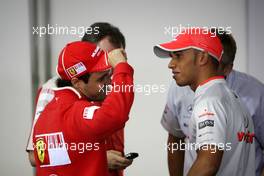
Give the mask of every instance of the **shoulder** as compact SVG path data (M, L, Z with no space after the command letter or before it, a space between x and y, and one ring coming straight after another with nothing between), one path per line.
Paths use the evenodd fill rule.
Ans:
M193 99L194 95L194 93L189 86L185 86L181 87L177 85L175 81L171 82L168 94L168 99L172 101L172 100L175 101L179 102L184 101L191 99Z
M177 85L175 81L173 81L170 86L168 94L167 104L169 108L170 108L175 112L182 113L180 112L185 112L188 107L190 107L193 103L194 96L194 92L191 90L189 86L187 86L181 87Z
M224 82L220 84L215 84L211 86L207 89L203 91L203 93L197 96L194 103L194 112L198 112L198 113L209 110L209 109L213 111L218 111L226 109L226 106L229 104L230 100L231 93L225 82Z
M56 77L53 77L47 81L47 82L43 84L42 89L50 89L57 88L57 81L58 77L54 76Z
M193 92L190 88L189 86L181 86L183 87L176 85L178 84L174 81L172 81L170 85L169 92L169 93L174 94L180 94L184 93L182 94L187 94L191 92L192 94Z
M230 73L230 75L227 79L228 85L230 85L230 88L234 89L232 90L238 89L236 90L244 91L248 93L252 92L253 89L255 94L256 93L264 95L264 84L252 76L248 74L244 73L234 70Z
M198 93L200 97L199 100L199 102L220 102L224 101L230 96L231 90L228 86L227 87L226 81L223 80L222 82L214 84L207 88L201 91L203 93Z

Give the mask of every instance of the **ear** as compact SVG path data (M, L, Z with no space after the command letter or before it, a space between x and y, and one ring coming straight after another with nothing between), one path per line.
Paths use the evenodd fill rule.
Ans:
M207 64L209 59L209 55L208 52L199 52L197 56L197 60L199 65L202 66Z
M77 78L72 78L71 81L72 84L75 89L79 90L80 86L80 80Z

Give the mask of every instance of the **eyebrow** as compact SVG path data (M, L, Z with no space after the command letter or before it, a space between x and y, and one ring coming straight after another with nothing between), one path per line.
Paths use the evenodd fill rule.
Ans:
M169 53L169 56L172 57L172 55L181 54L184 52L182 51L173 51Z

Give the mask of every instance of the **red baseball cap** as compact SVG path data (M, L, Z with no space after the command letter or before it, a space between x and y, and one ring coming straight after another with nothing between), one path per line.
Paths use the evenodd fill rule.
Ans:
M174 40L167 43L157 44L159 45L154 46L154 54L161 58L165 58L170 57L170 52L180 51L192 48L195 49L202 51L208 52L209 54L215 58L220 62L222 57L223 52L223 48L220 39L213 33L209 30L201 28L194 28L188 29L181 31L179 35L175 36Z
M99 72L107 70L113 67L109 66L107 54L97 46L94 44L88 42L76 41L78 42L73 42L66 45L61 52L59 56L57 68L57 72L61 79L66 80L70 80L75 77L79 77L85 74L95 72Z

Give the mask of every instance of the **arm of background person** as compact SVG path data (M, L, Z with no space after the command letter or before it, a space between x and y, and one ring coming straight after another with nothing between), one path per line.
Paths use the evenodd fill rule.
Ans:
M169 172L170 176L181 176L183 175L184 165L184 156L185 152L184 150L180 150L180 144L184 143L184 138L180 138L176 137L169 133L168 138L167 145L170 147L167 147L167 151L168 163ZM174 150L176 147L176 145L178 150Z
M183 150L173 150L173 148L176 148L176 145L180 146L180 143L184 143L185 136L180 126L178 116L180 115L178 111L175 111L181 106L177 106L182 100L178 94L183 94L178 89L175 82L173 81L170 86L168 93L167 102L162 115L161 124L166 131L168 132L167 149L167 159L170 176L183 175L184 165L184 159L185 151ZM177 97L177 101L175 101L176 99Z
M34 156L34 152L35 151L31 150L26 151L28 152L28 158L32 167L35 167L36 165L35 159Z

